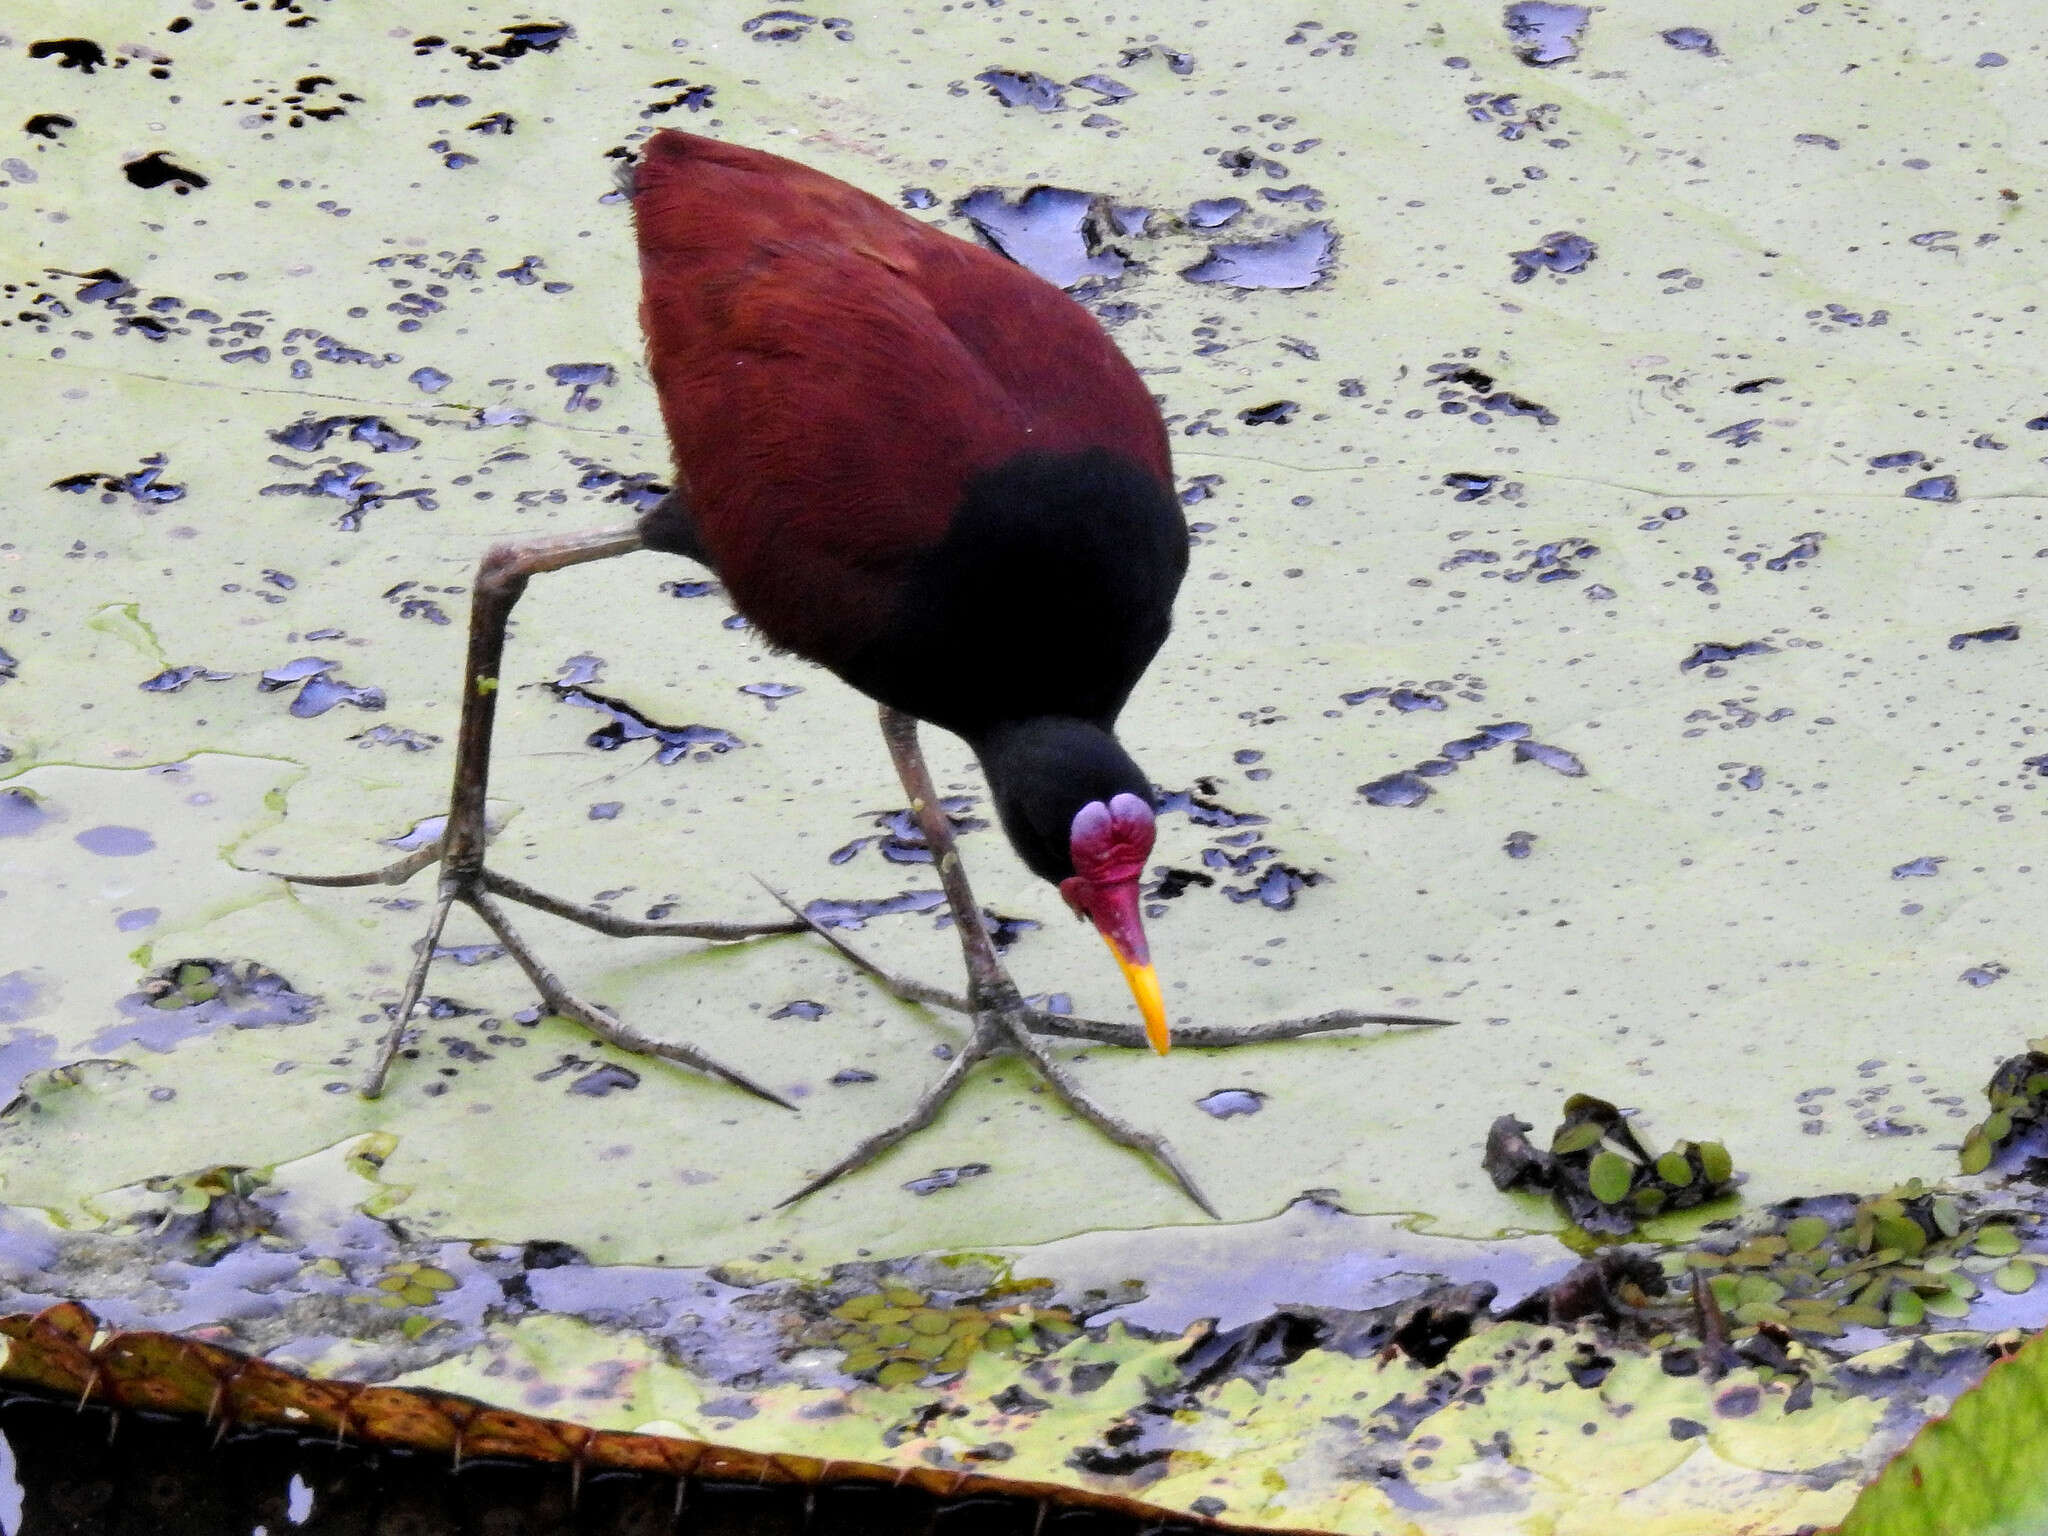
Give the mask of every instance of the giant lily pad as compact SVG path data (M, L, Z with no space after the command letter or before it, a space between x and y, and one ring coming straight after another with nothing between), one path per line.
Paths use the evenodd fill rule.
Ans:
M689 1037L795 1099L793 1115L546 1019L484 932L451 926L419 1042L377 1102L354 1095L420 938L431 875L401 889L293 890L267 872L380 864L444 807L470 572L492 537L623 523L669 468L634 322L636 271L608 152L671 123L792 154L1053 273L1108 322L1164 401L1196 541L1176 634L1126 714L1125 736L1170 798L1150 919L1175 1018L1217 1024L1351 1006L1455 1016L1455 1030L1364 1032L1233 1053L1069 1051L1093 1093L1172 1139L1230 1223L1275 1220L1300 1193L1453 1238L1559 1226L1547 1203L1493 1189L1478 1162L1492 1120L1588 1092L1623 1106L1656 1146L1687 1135L1738 1149L1753 1209L1833 1190L1881 1191L1950 1168L1984 1081L2038 1015L2040 761L2029 663L2048 415L2034 344L2041 164L2026 129L2041 87L2027 11L2006 0L1904 19L1786 3L1737 16L1591 11L1553 38L1456 0L1308 19L1180 1L1127 23L976 5L832 18L713 2L674 14L491 15L446 3L351 11L315 0L123 18L25 0L0 21L0 89L21 117L0 157L8 598L0 634L0 1097L0 1187L22 1255L66 1256L61 1288L27 1258L9 1267L16 1302L106 1294L134 1211L232 1202L222 1240L262 1244L242 1177L375 1143L375 1211L442 1252L322 1253L388 1322L314 1359L290 1327L245 1343L333 1373L481 1372L486 1348L565 1362L634 1348L615 1334L475 1335L428 1361L402 1329L456 1247L564 1244L598 1268L742 1268L799 1284L855 1263L998 1250L1191 1219L1174 1187L1064 1114L1018 1066L986 1067L933 1127L869 1170L789 1210L775 1203L917 1097L959 1024L890 1001L812 937L717 948L526 925L570 984L653 1032ZM927 867L888 858L896 789L864 701L739 626L702 570L644 555L537 581L520 610L504 679L492 857L518 879L629 915L774 915L759 885L880 913L846 936L895 969L951 984L959 963ZM1868 1427L1844 1409L1784 1457L1723 1434L1669 1471L1633 1423L1615 1484L1517 1462L1548 1491L1645 1509L1837 1518L1854 1483L1800 1480ZM962 845L1023 986L1122 1017L1115 972L991 832ZM1386 1494L1268 1393L1242 1463L1296 1517L1372 1529ZM987 819L971 758L935 738L936 778ZM1492 1485L1463 1469L1431 1495L1452 1523ZM1797 1423L1762 1385L1740 1436Z

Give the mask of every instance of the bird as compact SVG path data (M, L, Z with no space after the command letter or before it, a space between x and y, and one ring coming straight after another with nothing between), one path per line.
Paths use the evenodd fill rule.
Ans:
M397 883L438 861L442 874L428 932L368 1089L379 1092L453 903L473 907L530 977L546 1004L622 1047L689 1064L787 1107L780 1095L686 1044L657 1039L570 992L512 928L499 897L616 934L676 934L725 941L810 928L899 996L972 1014L974 1035L903 1119L870 1137L782 1203L797 1201L872 1160L929 1122L978 1062L1005 1049L1025 1055L1078 1116L1162 1167L1206 1213L1216 1211L1169 1144L1096 1104L1040 1037L1060 1034L1167 1051L1173 1038L1142 918L1141 886L1157 837L1157 792L1115 731L1128 699L1167 638L1190 547L1162 414L1144 379L1082 303L1002 254L934 227L840 179L764 150L664 128L645 139L626 179L642 275L640 314L650 374L673 457L673 487L628 528L499 542L484 555L475 584L454 785L443 837L383 870L292 879L311 884ZM487 866L484 803L507 617L531 576L642 549L686 557L710 568L739 612L773 645L822 666L877 703L886 745L936 863L970 977L965 996L897 977L801 915L765 923L635 922L546 895ZM955 734L974 752L1009 848L1099 933L1131 990L1143 1027L1068 1018L1026 1005L995 953L917 741L920 721ZM1340 1010L1310 1018L1193 1031L1205 1046L1278 1039L1371 1022L1442 1022Z

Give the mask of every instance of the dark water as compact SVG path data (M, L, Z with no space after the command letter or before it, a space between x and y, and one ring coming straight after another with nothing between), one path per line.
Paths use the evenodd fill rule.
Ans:
M1054 1508L1026 1498L939 1498L914 1488L847 1482L806 1489L686 1480L650 1473L586 1472L579 1480L568 1466L471 1457L456 1468L447 1457L313 1441L280 1432L219 1433L196 1418L109 1412L43 1396L0 1397L0 1533L10 1536L411 1536L861 1536L1137 1536L1141 1532L1194 1536L1195 1525L1157 1525L1131 1516Z

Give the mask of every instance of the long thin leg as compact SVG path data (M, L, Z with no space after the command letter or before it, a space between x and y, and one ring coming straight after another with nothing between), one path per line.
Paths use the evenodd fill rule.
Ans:
M880 709L882 731L898 776L910 798L910 807L930 850L960 938L969 976L969 998L976 1009L1019 1005L1017 990L999 961L959 857L950 822L942 807L917 740L915 719L884 704Z
M661 936L689 937L717 941L735 941L753 937L806 932L814 926L797 908L790 919L777 921L649 920L625 918L596 907L566 901L485 866L480 876L485 889L515 902L614 937ZM444 841L438 838L385 867L345 874L322 875L270 872L292 884L326 888L357 888L375 884L402 885L415 874L442 859Z
M1369 1026L1452 1027L1458 1021L1429 1017L1374 1013L1339 1009L1313 1015L1263 1021L1244 1025L1173 1025L1173 1045L1197 1048L1226 1048L1248 1044L1281 1041ZM1134 1049L1151 1048L1141 1027L1032 1009L1028 1026L1034 1034L1091 1041Z
M510 613L533 573L625 554L641 546L636 528L494 544L485 554L473 585L461 714L449 809L441 838L383 870L367 873L361 882L398 883L438 857L442 870L429 929L387 1033L361 1090L366 1098L380 1097L390 1066L417 1005L451 905L470 897L482 866L490 753L502 659Z
M1067 1105L1117 1143L1154 1159L1208 1215L1217 1214L1164 1138L1138 1130L1089 1099L1076 1082L1029 1034L1030 1013L996 954L960 860L949 825L916 740L916 720L885 705L881 707L882 730L913 812L930 848L962 943L970 982L968 1002L975 1019L975 1035L944 1075L921 1095L908 1117L868 1139L781 1204L789 1205L862 1166L930 1123L941 1106L963 1085L973 1063L998 1049L1011 1048L1028 1058ZM845 953L853 953L829 933L825 936Z
M1069 1070L1034 1036L1042 1033L1137 1048L1147 1044L1143 1032L1132 1026L1060 1015L1025 1005L997 956L963 869L952 832L916 741L915 720L883 705L881 726L913 813L928 843L960 936L970 981L967 997L891 974L769 887L771 894L854 965L899 998L972 1014L975 1031L969 1046L921 1096L905 1118L869 1138L780 1204L791 1205L866 1164L932 1122L941 1106L962 1086L973 1064L996 1051L1010 1049L1027 1058L1069 1108L1113 1141L1155 1161L1203 1211L1215 1219L1217 1212L1169 1143L1161 1136L1140 1129L1091 1100ZM1181 1026L1174 1031L1181 1044L1223 1046L1282 1039L1367 1025L1447 1025L1451 1020L1333 1009L1317 1015L1246 1026Z
M604 932L621 935L658 933L721 940L800 930L796 923L643 923L560 900L484 868L486 809L492 738L509 617L532 575L614 557L645 547L639 527L501 542L485 553L473 586L461 715L448 814L441 838L382 869L354 875L282 878L299 883L332 887L381 883L398 884L437 860L442 867L429 930L362 1091L368 1098L379 1096L418 1002L449 910L458 900L478 912L533 982L548 1008L580 1021L595 1034L622 1049L684 1063L717 1076L782 1107L793 1108L786 1099L691 1047L654 1040L569 992L514 931L490 892Z
M884 989L902 1001L943 1007L956 1012L972 1013L973 1009L968 1000L958 993L891 973L854 948L835 932L819 923L800 908L783 892L761 880L764 889L815 934L823 939L858 969L877 981Z
M492 546L481 561L473 587L462 709L447 827L444 835L443 878L472 874L481 869L486 836L485 817L491 746L507 626L512 611L532 575L613 557L641 549L643 542L638 527L502 542Z

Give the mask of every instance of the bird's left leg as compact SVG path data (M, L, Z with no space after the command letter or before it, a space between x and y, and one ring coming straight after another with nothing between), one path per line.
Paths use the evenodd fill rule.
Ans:
M647 547L640 527L500 542L485 553L473 585L461 714L449 808L442 837L384 869L339 876L283 875L294 884L335 887L401 883L432 863L441 863L441 876L430 921L391 1024L362 1091L376 1098L419 1001L448 913L458 901L477 912L532 981L549 1011L574 1019L605 1041L632 1052L676 1061L710 1073L767 1100L792 1108L781 1096L686 1044L654 1040L602 1008L575 997L512 928L494 895L615 935L670 934L723 941L798 929L793 923L639 923L551 897L485 866L486 808L493 731L509 616L533 575L613 557Z
M1070 1108L1116 1143L1153 1158L1200 1208L1214 1218L1216 1211L1164 1138L1138 1129L1090 1100L1076 1081L1031 1034L1033 1014L999 960L966 877L948 821L917 742L915 719L884 704L881 708L882 730L912 810L931 850L963 948L969 980L966 1008L974 1017L974 1035L949 1068L923 1095L903 1121L868 1139L781 1204L791 1204L865 1164L931 1122L940 1107L962 1086L973 1064L988 1055L1007 1048L1027 1058ZM950 996L923 988L926 1001L951 1002Z

